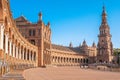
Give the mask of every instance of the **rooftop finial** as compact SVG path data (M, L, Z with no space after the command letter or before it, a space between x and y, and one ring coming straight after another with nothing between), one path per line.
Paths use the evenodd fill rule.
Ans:
M39 20L42 21L42 12L40 12L39 15Z
M95 41L94 43L93 41L92 47L96 47Z
M50 22L49 21L47 25L48 25L49 28L50 26Z
M83 40L82 46L87 46L86 40L84 38L84 42Z
M72 42L70 42L69 47L73 47Z
M105 6L103 2L103 13L106 13Z

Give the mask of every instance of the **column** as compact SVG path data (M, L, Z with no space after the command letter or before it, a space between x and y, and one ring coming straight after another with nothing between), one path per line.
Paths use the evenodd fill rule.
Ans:
M32 54L32 61L34 61L34 51Z
M32 59L31 59L33 62L33 52L32 55Z
M31 50L29 53L29 61L31 61Z
M26 56L25 60L27 60L27 56L28 50L26 48L26 53L25 54Z
M16 45L16 58L18 58L18 47Z
M15 57L15 44L13 42L13 55L11 56Z
M18 49L17 58L19 59L20 50L19 46Z
M23 48L21 48L21 59L23 59Z
M12 40L9 40L9 55L12 56L12 52L11 54L12 48Z
M6 33L5 36L5 53L9 54L8 53L8 33Z
M34 61L36 61L36 51L34 54Z
M19 59L21 59L21 47L20 45L19 52Z
M4 33L4 26L0 24L0 49L4 50L3 49L3 45Z
M23 47L22 59L24 60L24 49Z

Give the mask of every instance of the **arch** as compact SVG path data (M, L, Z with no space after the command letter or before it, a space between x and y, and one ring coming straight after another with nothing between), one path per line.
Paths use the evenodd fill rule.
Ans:
M29 60L29 56L30 50L28 48L27 59L28 60Z
M75 58L75 63L77 63L77 58Z
M18 42L17 39L15 39L15 43L17 46Z
M74 63L74 58L72 58L72 62Z
M6 16L5 19L5 29L9 29L7 28L8 26L8 21Z
M24 61L26 58L26 48L24 48Z
M64 64L66 62L66 58L64 56Z
M83 63L83 60L82 57L80 62Z
M54 63L55 59L55 58L56 57L52 56L52 60Z
M67 59L67 63L69 61L68 57Z
M71 58L69 58L70 63L71 62Z
M34 52L34 61L36 61L36 52Z
M86 60L86 63L89 63L88 57Z
M33 52L32 50L30 56L31 62L33 57L32 54L33 56Z
M78 57L78 63L80 63L80 59Z
M18 55L17 55L19 59L20 57L20 43L18 43Z
M103 61L101 60L98 61L101 63L103 63Z
M15 38L14 35L12 35L12 39L13 43Z
M3 48L5 51L5 33L3 37L4 38L3 41Z
M58 57L58 62L60 62L60 57Z
M23 50L24 50L23 46L21 46L21 59L23 59Z
M12 36L12 32L10 27L9 29L9 37L11 40Z
M83 62L84 64L86 61L84 57Z

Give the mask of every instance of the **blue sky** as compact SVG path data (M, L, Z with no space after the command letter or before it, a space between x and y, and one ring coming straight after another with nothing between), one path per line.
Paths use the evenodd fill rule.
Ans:
M101 16L103 3L104 3L106 7L108 23L111 29L112 39L113 44L115 48L120 48L120 8L120 0L10 0L11 10L13 14L13 17L16 18L22 15L23 15L30 21L34 23L35 22L37 22L38 18L38 13L41 11L43 15L43 20L46 25L49 20L51 24L52 36L52 43L68 46L71 41L73 44L73 46L79 46L83 41L85 39L88 45L91 46L93 42L94 41L97 45L98 39L99 29L101 22Z

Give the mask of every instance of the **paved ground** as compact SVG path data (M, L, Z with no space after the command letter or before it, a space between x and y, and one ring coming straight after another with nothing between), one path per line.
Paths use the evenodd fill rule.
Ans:
M26 70L23 72L23 76L27 79L25 80L120 80L120 74L119 72L115 72L101 71L95 70L85 69L81 69L78 67L49 67L45 68L35 68Z
M0 76L0 80L25 80L22 74L23 72L23 70L17 70L10 72L6 74L1 77Z

